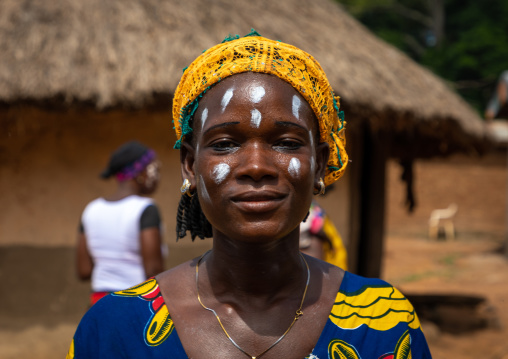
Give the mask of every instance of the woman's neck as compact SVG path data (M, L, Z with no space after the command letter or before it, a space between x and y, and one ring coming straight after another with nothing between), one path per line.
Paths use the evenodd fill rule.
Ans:
M203 258L201 265L206 268L206 274L210 286L216 295L224 293L232 293L242 297L275 298L285 292L298 292L307 279L307 270L298 248L299 229L297 228L287 236L269 243L247 243L240 241L231 240L220 235L214 235L214 241L213 250Z
M139 195L139 189L137 185L134 181L135 180L126 180L128 181L118 182L118 183L117 187L114 193L109 196L105 197L108 200L113 201L117 201L127 197L131 195Z

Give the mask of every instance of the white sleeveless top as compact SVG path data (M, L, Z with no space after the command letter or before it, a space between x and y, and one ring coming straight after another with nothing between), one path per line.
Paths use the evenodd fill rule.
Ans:
M93 259L94 265L91 281L92 292L104 291L115 291L125 289L146 280L141 253L140 238L140 222L141 216L146 207L154 203L152 199L135 195L132 195L117 201L108 201L102 198L95 199L87 205L82 215L82 222L89 252Z

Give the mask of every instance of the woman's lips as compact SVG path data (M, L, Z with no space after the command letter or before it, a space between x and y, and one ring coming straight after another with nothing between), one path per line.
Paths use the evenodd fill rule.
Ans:
M256 213L267 212L272 211L279 207L285 195L277 192L264 192L256 191L254 192L249 192L240 194L232 197L232 202L241 210L245 212L251 212Z

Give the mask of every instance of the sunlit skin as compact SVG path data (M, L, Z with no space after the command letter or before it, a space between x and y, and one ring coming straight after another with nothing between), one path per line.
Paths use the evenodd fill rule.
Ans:
M192 142L183 142L181 151L182 177L190 180L192 192L197 192L202 209L213 227L213 249L205 258L199 268L200 295L205 305L217 311L227 330L239 345L253 355L262 352L284 333L293 319L301 300L307 277L306 268L299 255L299 224L307 213L320 177L324 177L329 151L327 143L319 143L317 120L309 105L301 95L287 83L274 76L263 74L244 73L226 78L207 92L200 101L195 117ZM197 300L195 269L197 259L183 264L158 276L162 293L181 341L189 357L202 358L205 349L207 358L240 358L244 356L227 339L213 314L201 308ZM262 359L283 358L302 358L309 354L316 343L328 317L343 275L343 270L307 256L311 274L309 287L303 310L304 314L282 341L264 355ZM258 127L252 125L252 110L260 111L261 119ZM298 96L300 103L295 108L294 96ZM207 113L205 123L201 122L205 108Z

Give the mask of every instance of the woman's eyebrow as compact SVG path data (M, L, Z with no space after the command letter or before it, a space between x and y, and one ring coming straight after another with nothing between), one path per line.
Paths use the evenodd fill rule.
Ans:
M288 127L297 127L307 132L310 130L299 124L293 122L285 121L276 121L275 124L279 126Z
M220 124L214 125L205 130L203 134L204 135L210 131L215 129L217 128L228 127L240 124L240 122L238 121L233 121L229 122L225 122Z

